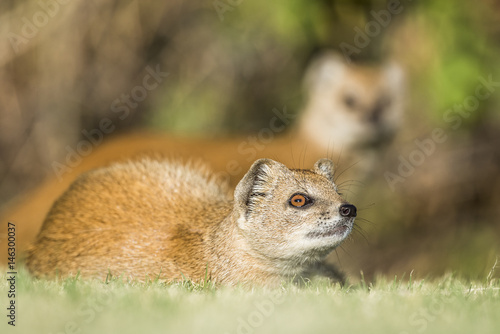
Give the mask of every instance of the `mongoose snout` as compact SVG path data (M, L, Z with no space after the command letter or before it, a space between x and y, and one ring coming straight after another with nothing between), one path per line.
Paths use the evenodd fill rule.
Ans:
M338 212L339 217L336 215L332 216L330 211L325 212L320 215L318 227L306 235L310 238L323 238L341 236L347 236L353 228L354 220L356 216L356 208L354 205L345 203L341 205L338 210L334 210L334 212Z

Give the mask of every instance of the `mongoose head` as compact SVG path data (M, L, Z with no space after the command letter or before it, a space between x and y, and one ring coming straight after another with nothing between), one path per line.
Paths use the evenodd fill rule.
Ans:
M387 142L391 139L400 127L403 111L404 89L404 77L403 70L395 63L378 66L355 65L354 63L347 64L341 55L333 52L329 52L322 55L315 60L308 69L305 76L304 84L308 97L308 101L301 123L302 130L309 138L313 138L318 145L343 148L374 146Z
M351 232L356 214L356 208L342 199L333 180L334 170L333 162L327 159L322 159L317 162L312 170L289 169L281 163L268 159L261 159L255 162L235 189L235 209L238 215L237 226L249 246L262 258L273 261L282 269L292 269L315 261L319 261L341 243Z

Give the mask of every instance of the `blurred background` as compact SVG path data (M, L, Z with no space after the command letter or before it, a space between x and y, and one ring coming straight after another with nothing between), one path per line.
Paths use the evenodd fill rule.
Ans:
M378 273L395 275L433 276L452 271L469 278L487 277L500 251L500 133L500 69L498 62L500 47L500 2L493 0L470 2L400 0L397 13L361 47L358 34L371 22L382 22L379 13L393 6L394 2L371 0L275 1L253 0L177 1L121 1L3 0L0 6L0 204L30 190L47 177L53 177L52 162L64 160L67 148L83 138L82 131L98 128L103 118L109 118L117 128L104 139L139 129L189 136L219 137L255 132L269 124L272 109L286 105L290 112L299 113L305 99L301 86L304 72L310 60L324 49L336 50L351 61L375 64L389 60L397 62L406 72L407 86L405 120L385 160L373 171L371 179L347 190L346 196L360 208L359 231L333 258L350 276L358 277L361 269L368 278ZM428 155L415 141L422 143L434 142L434 152ZM441 129L446 139L438 143L432 139L435 129ZM157 79L147 83L151 89L145 89L144 78L148 73ZM412 170L409 176L402 177L403 165ZM423 163L416 150L424 153Z

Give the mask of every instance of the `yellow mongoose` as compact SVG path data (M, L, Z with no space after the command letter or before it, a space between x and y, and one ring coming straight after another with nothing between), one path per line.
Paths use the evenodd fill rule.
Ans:
M266 157L277 159L289 166L299 168L312 166L320 157L341 155L343 166L356 165L351 174L363 179L363 173L370 170L373 163L378 158L377 145L386 141L397 132L402 117L403 91L403 71L393 64L376 67L364 66L344 63L342 56L335 53L325 53L312 63L305 75L304 86L308 98L304 109L297 117L293 126L291 117L287 135L285 124L275 124L276 115L271 116L268 130L274 131L274 139L266 133L262 133L265 137L260 138L258 133L250 136L212 140L193 138L180 138L169 135L160 135L149 133L130 134L113 139L96 148L89 156L81 157L82 161L74 166L68 164L69 171L62 174L60 179L53 177L18 201L1 209L0 217L3 224L9 221L16 223L18 253L22 253L37 234L46 215L54 202L81 173L117 161L130 158L142 152L157 152L186 159L194 157L206 160L218 175L229 176L232 184L236 184L255 159ZM0 234L0 251L6 248L5 235ZM279 110L281 117L287 120L285 114L291 111ZM0 257L0 264L5 261L5 257Z
M188 278L199 281L207 275L214 281L226 284L241 282L275 285L285 278L308 275L313 271L323 271L318 264L351 233L357 209L341 198L333 181L333 163L326 159L319 160L312 170L289 169L284 165L269 159L257 160L237 186L232 200L227 184L221 184L202 164L184 163L147 159L117 164L83 174L53 206L27 258L27 267L36 276L75 275L104 278L108 274L139 280L160 277L166 280Z

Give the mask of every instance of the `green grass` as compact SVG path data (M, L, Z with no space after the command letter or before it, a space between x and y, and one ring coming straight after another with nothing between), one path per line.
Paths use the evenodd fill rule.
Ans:
M450 275L433 281L389 280L380 277L373 283L363 283L342 288L322 280L310 282L301 287L287 282L281 288L272 290L260 288L236 287L216 287L209 283L199 284L184 282L169 284L160 282L128 283L115 280L106 282L71 279L52 281L32 279L26 272L20 272L17 281L17 319L15 328L7 325L6 310L8 300L6 275L1 275L0 293L1 333L243 333L474 333L498 333L500 328L500 282L496 280L477 282L464 281Z

